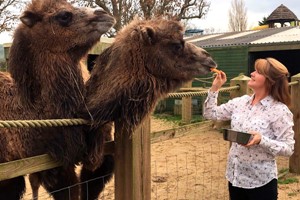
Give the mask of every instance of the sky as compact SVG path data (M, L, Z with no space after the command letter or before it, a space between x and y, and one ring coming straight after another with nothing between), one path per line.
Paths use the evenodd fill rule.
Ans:
M289 8L300 20L300 7L299 0L244 0L247 11L248 23L248 30L258 25L258 21L262 21L264 17L268 17L276 8L282 4ZM224 32L228 31L228 20L229 22L228 15L229 10L231 7L231 0L207 0L211 2L210 10L209 11L205 18L201 19L197 19L192 23L196 25L196 28L203 29L203 30L208 29L214 28L215 31L220 32Z
M300 20L300 5L299 0L244 0L247 11L248 23L248 30L258 25L258 21L262 21L263 17L268 17L276 8L282 4L289 8ZM204 30L209 29L209 30L213 29L217 32L224 32L228 31L228 12L231 7L231 0L208 0L211 4L210 10L207 15L202 19L193 20L192 24L193 28L201 29ZM0 36L0 44L11 42L11 37L12 33L2 33Z

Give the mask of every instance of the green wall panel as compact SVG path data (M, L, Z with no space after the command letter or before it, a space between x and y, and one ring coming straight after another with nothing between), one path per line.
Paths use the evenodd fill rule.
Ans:
M211 55L218 65L218 69L219 69L223 71L227 74L228 85L230 80L231 79L237 76L241 73L247 75L248 71L248 47L242 46L241 47L211 48L205 48ZM208 75L197 77L197 78L193 83L193 87L210 87L211 84L210 84L213 79L212 74L213 73L209 73Z

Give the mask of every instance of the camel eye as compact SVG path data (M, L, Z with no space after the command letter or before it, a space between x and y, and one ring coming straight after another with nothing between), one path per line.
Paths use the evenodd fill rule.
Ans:
M55 16L55 20L58 21L61 26L69 26L72 20L73 14L71 12L63 11L59 13Z
M175 52L182 51L184 44L183 42L177 42L179 43L175 42L177 43L172 43L171 46L172 51Z

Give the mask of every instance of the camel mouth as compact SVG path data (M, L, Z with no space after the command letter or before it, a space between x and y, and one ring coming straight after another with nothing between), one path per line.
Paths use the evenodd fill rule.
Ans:
M210 68L206 66L203 67L205 68L200 68L198 71L200 76L201 75L205 75L209 73L210 72Z
M102 34L106 33L108 31L113 27L115 23L115 19L109 15L107 14L104 15L95 17L89 22L94 26L94 30L90 31L92 32L96 32Z
M113 17L109 16L110 17L100 17L102 18L98 17L95 19L95 22L100 23L106 23L111 24L112 27L115 23L115 19Z
M115 21L116 23L115 18L108 14L102 14L104 15L96 16L91 20L91 22L98 23L103 24L101 23L108 24L112 27L115 23Z
M212 59L210 59L206 62L201 64L204 68L207 73L211 72L212 67L213 68L217 68L217 65L215 61L211 58Z

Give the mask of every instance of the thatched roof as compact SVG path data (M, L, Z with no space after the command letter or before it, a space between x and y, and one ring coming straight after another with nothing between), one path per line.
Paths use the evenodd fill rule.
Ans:
M276 22L281 22L279 23L286 22L297 21L298 19L297 17L292 11L282 4L274 10L269 16L266 21L269 23Z

